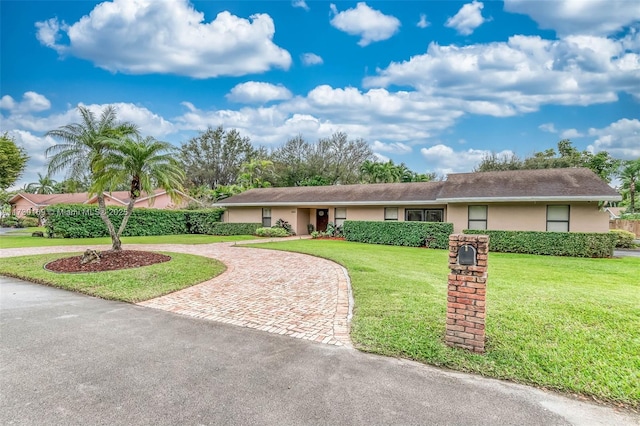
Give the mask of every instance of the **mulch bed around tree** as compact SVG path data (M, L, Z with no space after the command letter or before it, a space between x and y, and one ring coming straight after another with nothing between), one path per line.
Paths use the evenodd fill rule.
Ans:
M45 269L55 272L68 273L94 272L109 271L133 268L155 264L169 261L172 257L162 254L153 252L130 250L123 250L121 251L106 251L100 252L100 261L91 263L81 264L80 261L83 256L77 256L58 259L46 264Z

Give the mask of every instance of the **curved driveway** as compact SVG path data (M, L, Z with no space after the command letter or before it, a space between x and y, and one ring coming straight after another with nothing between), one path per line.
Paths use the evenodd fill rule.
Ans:
M303 254L235 246L233 242L200 245L177 245L171 244L145 245L127 244L126 249L178 252L215 258L227 265L227 270L217 277L194 286L154 299L139 303L139 305L168 311L184 315L252 328L278 334L340 346L350 346L349 333L350 309L350 289L348 275L344 268L331 261ZM0 257L47 253L84 251L88 246L60 246L14 249L0 249ZM102 245L101 250L110 248Z

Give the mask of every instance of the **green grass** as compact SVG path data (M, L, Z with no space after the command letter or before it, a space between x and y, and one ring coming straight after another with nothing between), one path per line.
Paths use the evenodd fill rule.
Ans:
M36 247L79 245L94 245L111 244L111 237L93 238L51 238L31 237L31 232L19 232L28 229L38 230L41 228L26 228L24 229L18 229L7 234L0 235L0 248L13 248ZM257 237L248 235L234 236L218 236L194 234L185 234L181 235L148 236L134 237L122 237L122 242L123 246L127 244L201 244L259 239Z
M487 354L479 355L444 345L447 280L447 251L385 246L322 240L302 240L255 245L259 247L302 252L333 260L347 267L352 281L355 305L351 337L358 349L386 355L410 358L431 364L566 392L587 395L600 400L640 407L640 258L590 259L494 253L489 256L487 298Z
M222 263L216 260L199 256L166 252L172 257L171 261L148 266L123 270L94 273L78 273L70 274L50 272L43 268L46 263L62 257L70 257L78 254L71 253L13 257L0 259L0 274L19 278L34 282L53 286L111 300L117 300L134 303L150 299L194 285L212 278L222 273L226 268Z

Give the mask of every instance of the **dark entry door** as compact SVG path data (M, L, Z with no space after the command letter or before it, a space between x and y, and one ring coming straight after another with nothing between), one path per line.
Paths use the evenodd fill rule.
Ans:
M316 214L316 230L320 232L322 232L326 231L329 219L328 214L329 213L328 209L317 209Z

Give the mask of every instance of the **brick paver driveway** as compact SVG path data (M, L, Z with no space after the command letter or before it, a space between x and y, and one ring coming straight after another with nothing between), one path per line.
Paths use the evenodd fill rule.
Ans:
M210 257L220 260L227 266L227 270L216 278L174 293L140 303L139 305L204 319L212 320L318 342L342 346L350 346L349 333L350 309L350 286L346 270L334 262L302 254L235 246L231 242L201 245L126 245L126 249L179 252ZM0 249L0 257L45 253L84 251L86 246L63 246L14 249ZM101 250L110 248L102 245Z

